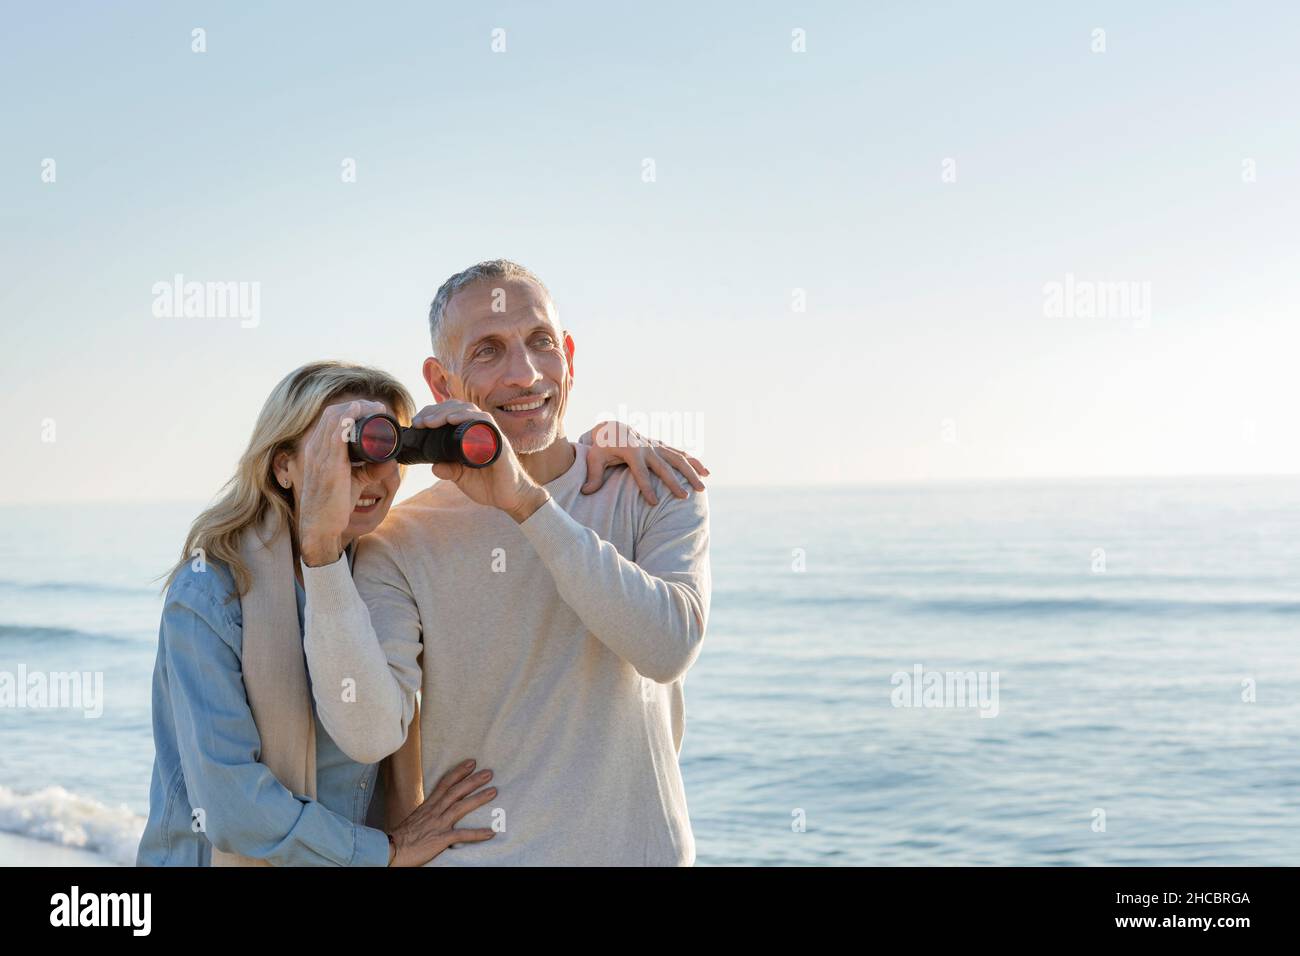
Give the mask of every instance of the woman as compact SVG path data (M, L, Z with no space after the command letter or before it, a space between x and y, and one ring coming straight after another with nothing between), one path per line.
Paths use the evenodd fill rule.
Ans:
M452 844L492 839L491 829L456 829L457 820L496 797L489 770L475 771L472 759L447 773L425 799L419 764L418 717L404 746L380 764L359 764L342 753L317 718L302 652L303 590L299 563L295 506L301 445L328 405L355 400L379 402L404 425L409 423L415 405L398 381L378 370L335 362L317 362L294 371L275 387L258 417L251 440L217 502L199 515L167 580L153 684L153 729L156 749L148 820L138 849L137 865L296 865L421 866ZM587 480L593 491L608 466L625 462L641 477L673 465L697 486L700 463L632 433L618 447L594 447ZM344 538L350 562L355 539L380 526L402 479L399 465L389 462L357 466L365 487L362 503L352 515Z

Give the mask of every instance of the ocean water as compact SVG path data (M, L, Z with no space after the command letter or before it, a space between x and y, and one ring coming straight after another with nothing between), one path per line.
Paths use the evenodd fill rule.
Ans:
M713 602L704 651L686 679L687 720L682 763L699 864L1161 865L1300 864L1300 482L1280 478L711 489ZM105 701L98 719L70 710L0 708L0 831L94 851L109 860L131 864L147 805L152 753L149 694L160 602L154 577L173 559L196 504L47 506L0 509L0 671L102 671ZM921 674L971 674L984 681L984 700L901 692Z

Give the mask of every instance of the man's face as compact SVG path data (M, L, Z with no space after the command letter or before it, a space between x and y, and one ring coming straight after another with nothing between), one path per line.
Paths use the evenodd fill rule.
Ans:
M559 328L549 297L533 282L523 279L485 279L470 285L453 296L446 309L443 328L448 354L426 362L426 377L439 400L445 400L440 391L456 399L472 402L492 415L518 455L541 452L563 436L563 419L573 375L573 339Z

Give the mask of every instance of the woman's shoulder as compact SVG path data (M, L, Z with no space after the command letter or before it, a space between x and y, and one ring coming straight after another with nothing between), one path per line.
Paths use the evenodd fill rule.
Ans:
M241 625L242 618L238 592L233 574L225 563L217 559L196 556L179 567L168 587L164 603L165 609L187 609L207 618L214 624L218 623L237 628Z

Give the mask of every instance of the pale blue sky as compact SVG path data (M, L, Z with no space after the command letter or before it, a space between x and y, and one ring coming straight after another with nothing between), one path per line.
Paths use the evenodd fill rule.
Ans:
M291 368L321 356L374 362L399 375L422 401L428 300L445 276L481 258L514 257L546 278L578 347L569 434L620 407L687 423L718 484L1118 475L1298 473L1300 138L1298 117L1300 8L1293 4L839 3L571 4L108 4L6 5L0 39L4 150L0 150L0 371L12 451L21 462L0 477L0 500L208 497L228 474L270 386ZM179 273L191 280L260 282L259 325L242 329L237 318L155 318L151 287ZM1046 317L1043 286L1069 274L1080 280L1150 283L1150 319ZM808 434L822 458L790 454L796 434ZM190 52L193 28L206 29L207 53ZM807 53L791 52L792 29L807 30ZM490 51L492 29L505 28L507 52ZM343 159L356 159L357 182L341 182ZM1106 52L1090 51L1096 27L1106 30ZM56 160L56 182L41 182L44 159ZM940 180L945 158L956 160L956 182ZM642 182L644 158L655 159L657 181ZM807 311L791 311L795 288L806 290ZM1245 159L1254 160L1258 181L1242 182Z

